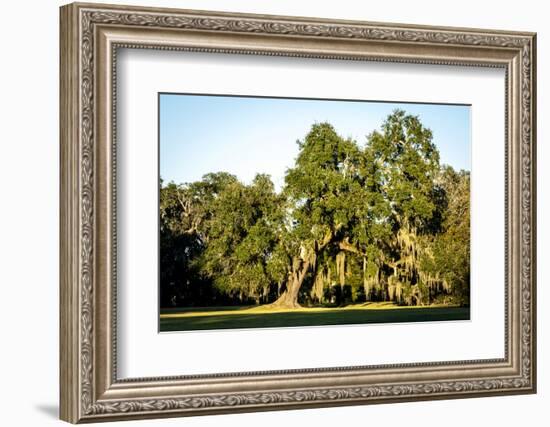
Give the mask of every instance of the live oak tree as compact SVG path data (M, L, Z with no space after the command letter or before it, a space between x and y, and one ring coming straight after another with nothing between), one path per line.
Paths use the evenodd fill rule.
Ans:
M383 267L386 274L374 281L375 285L386 285L382 292L386 298L409 304L421 304L426 301L426 290L437 283L437 279L423 271L419 267L419 258L423 252L420 236L438 232L441 205L437 205L439 189L434 181L439 170L439 153L432 141L432 134L430 130L423 127L418 118L399 110L388 117L382 127L382 132L375 131L369 136L367 149L371 154L375 167L379 169L382 196L389 206L390 214L385 220L391 225L392 233L391 237L383 242L386 247L383 258L378 261L379 267Z
M322 302L325 288L337 282L344 287L346 280L346 253L352 254L348 258L348 266L354 255L361 255L363 274L366 282L372 260L378 253L377 242L389 233L388 225L379 220L389 213L379 192L379 186L370 173L367 156L354 141L340 137L329 123L315 124L304 140L299 142L300 150L295 167L287 171L285 192L290 204L291 228L286 237L292 243L287 246L293 249L290 258L286 292L275 302L274 306L297 307L299 291L308 273L315 277L311 295Z
M354 141L342 139L328 122L314 125L304 140L298 142L300 149L294 168L287 170L284 193L287 198L290 217L290 223L281 243L284 247L288 248L289 258L286 287L284 292L274 304L275 306L298 307L298 295L305 278L310 271L321 270L326 267L321 261L323 253L335 242L344 239L356 217L348 202L357 203L358 199L352 201L355 194L362 191L358 171L361 161L361 153Z
M287 171L284 188L277 194L268 175L258 175L249 186L239 182L235 176L225 173L208 174L201 181L179 186L172 183L161 187L161 299L173 305L203 304L244 303L271 304L275 307L295 308L303 304L342 304L355 301L393 301L399 304L419 305L437 302L469 304L469 173L439 165L439 153L432 141L431 131L423 126L419 119L397 109L386 120L379 131L372 131L363 147L351 139L342 138L329 123L315 123L303 140L298 142L299 150L294 166ZM179 289L180 297L174 301L172 294Z

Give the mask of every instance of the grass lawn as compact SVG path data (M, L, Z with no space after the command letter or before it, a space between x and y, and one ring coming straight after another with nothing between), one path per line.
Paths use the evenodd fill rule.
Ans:
M351 324L411 322L454 320L470 320L470 309L466 307L432 306L420 307L401 307L388 303L368 303L351 305L339 308L325 308L275 309L260 306L244 307L222 307L174 309L162 309L160 317L160 332L199 330L257 328L299 326L340 325Z

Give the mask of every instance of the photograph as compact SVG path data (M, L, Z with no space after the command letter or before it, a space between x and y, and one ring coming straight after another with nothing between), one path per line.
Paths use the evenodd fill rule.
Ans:
M158 93L159 194L159 332L441 321L464 321L470 319L470 190L471 150L470 105L394 102L379 100L324 99L204 94Z

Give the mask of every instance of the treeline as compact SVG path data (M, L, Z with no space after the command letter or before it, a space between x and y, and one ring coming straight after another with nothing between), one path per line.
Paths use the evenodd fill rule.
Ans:
M397 109L386 120L379 131L371 132L363 148L353 140L342 138L329 123L314 124L300 145L294 166L286 172L284 188L277 194L269 175L258 174L250 185L243 184L233 175L224 172L208 174L199 181L180 185L160 183L160 293L162 307L211 306L238 304L270 304L287 307L322 305L338 306L354 302L392 301L402 305L452 304L469 305L470 280L470 173L439 165L439 151L432 141L432 133L415 117Z

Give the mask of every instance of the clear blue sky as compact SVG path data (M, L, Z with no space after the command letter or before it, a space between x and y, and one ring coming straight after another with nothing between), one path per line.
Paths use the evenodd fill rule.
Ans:
M449 164L456 169L470 170L470 106L368 102L236 97L169 94L160 94L160 175L165 182L185 183L200 180L205 173L224 171L234 174L245 183L249 183L257 173L269 173L278 190L283 186L286 169L292 166L298 151L296 140L304 138L313 123L329 121L341 136L354 138L361 147L365 144L367 135L380 127L384 120L394 109L399 108L418 116L424 125L433 131L433 140L440 152L442 163Z

